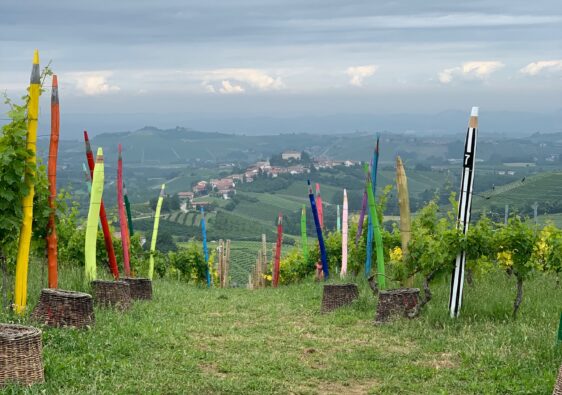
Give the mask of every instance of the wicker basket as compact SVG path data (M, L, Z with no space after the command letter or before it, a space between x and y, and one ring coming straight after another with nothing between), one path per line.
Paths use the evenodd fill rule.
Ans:
M410 318L417 316L419 309L419 296L420 290L417 288L401 288L392 290L379 291L379 298L376 312L375 321L377 323L381 323L389 321L394 315L402 316Z
M562 364L559 369L557 381L555 385L555 387L553 391L553 395L562 395Z
M124 311L129 308L131 304L131 300L130 287L128 283L124 281L95 280L91 282L93 290L95 304L102 307L114 307Z
M41 331L35 328L18 325L6 324L0 324L0 386L12 383L27 385L44 382L44 376L42 356L42 342Z
M152 300L152 281L147 278L139 278L125 277L121 279L128 283L130 287L131 298L135 300Z
M321 313L326 313L334 310L340 307L351 304L354 300L358 298L359 294L357 286L354 284L331 284L333 285L326 284L323 288L323 295L321 309Z
M82 328L92 326L95 321L92 296L88 294L79 292L56 289L42 289L40 299L32 314L33 319L46 325L56 327L71 327Z

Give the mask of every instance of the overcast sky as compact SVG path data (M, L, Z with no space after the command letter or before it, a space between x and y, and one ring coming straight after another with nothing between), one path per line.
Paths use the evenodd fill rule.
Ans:
M562 0L515 1L511 0L458 1L430 0L389 1L275 0L186 1L182 0L98 0L94 1L58 0L0 0L0 90L20 96L28 83L33 49L39 48L42 64L52 59L52 68L60 77L62 110L67 113L137 113L152 114L185 113L212 116L288 116L366 113L437 112L450 109L467 109L474 104L492 110L523 110L546 112L562 108Z

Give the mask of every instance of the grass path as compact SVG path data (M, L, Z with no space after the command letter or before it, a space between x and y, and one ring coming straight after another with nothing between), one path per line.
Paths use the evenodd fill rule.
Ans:
M92 329L84 331L44 328L44 355L46 383L30 388L29 393L88 394L193 394L289 394L551 394L558 366L562 361L562 349L554 344L562 300L562 290L556 289L553 278L536 278L527 285L520 320L514 321L509 317L513 290L512 280L498 273L488 282L480 282L473 288L468 287L462 318L454 321L448 318L446 309L447 279L443 279L435 288L435 298L419 318L412 320L400 320L384 326L373 326L375 300L364 283L360 283L361 299L351 306L327 315L320 315L321 285L311 282L275 289L256 290L236 289L203 289L170 280L154 281L154 301L136 302L131 310L123 314L112 310L96 310L96 324ZM30 297L32 305L37 298L38 286ZM22 389L12 388L7 390L18 394Z

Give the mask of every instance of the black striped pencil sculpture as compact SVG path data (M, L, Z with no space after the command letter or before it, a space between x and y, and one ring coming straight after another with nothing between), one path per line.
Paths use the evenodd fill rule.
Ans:
M473 107L471 113L466 137L463 160L463 168L458 208L457 227L462 230L463 234L467 233L469 224L471 207L474 176L475 152L477 136L478 120L478 107ZM461 308L463 291L464 274L466 259L466 251L462 250L456 258L455 267L452 275L451 282L449 308L451 317L454 318L458 316Z

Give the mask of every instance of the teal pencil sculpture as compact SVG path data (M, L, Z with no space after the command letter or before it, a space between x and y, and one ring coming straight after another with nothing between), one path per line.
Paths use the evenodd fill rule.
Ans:
M132 218L131 211L130 202L128 198L127 190L125 186L125 183L123 183L123 187L124 201L127 215L128 229L129 236L133 236L134 233L133 228Z

